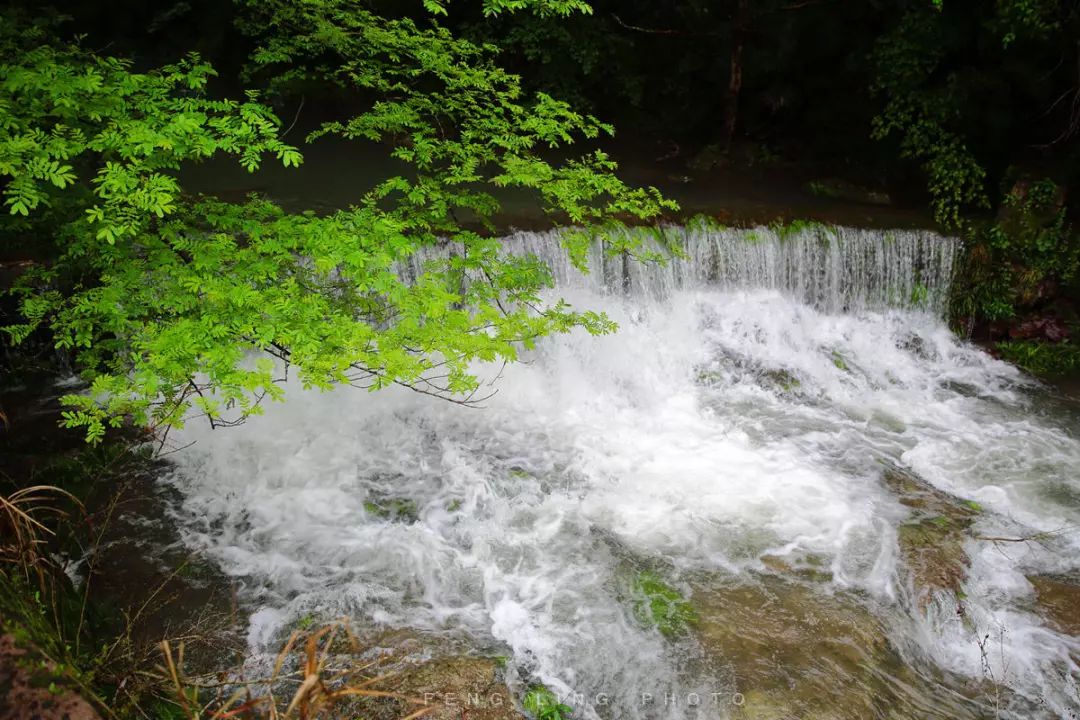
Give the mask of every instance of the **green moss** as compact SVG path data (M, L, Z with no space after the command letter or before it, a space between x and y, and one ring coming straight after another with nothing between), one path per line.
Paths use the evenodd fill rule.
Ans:
M808 220L800 220L796 219L786 224L782 222L774 222L770 227L776 234L779 240L783 242L806 232L811 232L820 237L825 235L828 229L825 225L816 221Z
M573 710L572 708L559 702L558 696L543 685L534 685L527 691L523 700L523 706L530 715L537 720L563 720L569 717Z
M783 392L790 393L801 387L801 381L789 371L785 369L776 369L765 371L764 377Z
M634 597L633 611L636 618L643 624L657 628L665 636L674 637L683 633L688 626L696 622L697 614L690 602L676 589L665 582L655 573L646 571L638 574L634 583Z
M686 228L691 231L704 232L718 232L726 230L728 227L721 223L715 218L699 213L686 222Z
M409 523L416 522L418 518L418 508L415 501L405 498L384 498L363 503L366 512L381 519L392 521L399 521Z
M831 354L831 358L834 365L839 369L846 372L850 371L849 367L842 355L839 351L833 350Z

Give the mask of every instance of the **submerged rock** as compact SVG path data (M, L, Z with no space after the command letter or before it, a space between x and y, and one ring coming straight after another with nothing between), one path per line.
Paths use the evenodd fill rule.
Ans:
M819 717L842 694L854 717L873 717L874 698L866 684L863 668L873 666L877 654L887 648L887 641L878 620L855 603L823 595L803 585L770 578L758 583L697 590L692 598L700 616L695 631L707 658L722 664L742 697L741 710L744 717Z
M1080 636L1080 581L1073 578L1065 578L1057 576L1029 576L1028 578L1035 590L1036 600L1040 610L1060 631L1073 636Z
M758 559L766 570L793 578L799 578L812 583L829 583L833 578L833 574L827 567L825 559L816 555L806 555L786 557L775 555L763 555Z
M796 718L803 720L863 720L875 718L979 718L977 705L910 668L891 645L884 624L852 594L830 594L809 585L768 575L757 582L695 588L693 599L699 618L693 629L707 663L717 676L730 678L735 691L731 717L758 720Z
M891 466L884 471L884 482L897 497L900 503L912 509L912 516L899 526L897 531L900 554L912 580L920 608L925 609L938 591L950 592L959 602L963 598L962 585L971 562L964 546L970 536L969 529L981 511L977 503L963 500L933 487L910 472Z
M932 599L934 592L944 590L952 592L959 600L962 596L962 585L970 565L970 560L964 548L966 526L958 524L944 516L936 516L902 524L898 529L898 541L902 557L912 577L920 606L924 608Z

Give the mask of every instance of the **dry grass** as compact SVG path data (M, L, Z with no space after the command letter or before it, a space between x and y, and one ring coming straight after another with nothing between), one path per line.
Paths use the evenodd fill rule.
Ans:
M17 490L6 496L0 496L0 561L18 566L28 578L35 576L40 578L44 564L49 562L47 553L43 552L45 544L55 533L38 518L43 515L51 515L63 519L69 514L56 503L60 499L69 500L82 510L82 505L73 495L55 486L35 485Z
M375 698L396 699L416 707L401 720L409 720L423 716L438 707L401 694L373 689L392 675L383 671L387 656L362 661L364 647L351 630L346 620L329 624L309 633L294 631L275 658L272 668L264 677L255 680L226 676L186 678L183 673L184 647L182 643L175 648L166 640L160 646L165 665L158 668L164 682L171 685L173 700L191 720L225 720L231 718L250 720L311 720L335 717L335 712L347 709L350 701Z

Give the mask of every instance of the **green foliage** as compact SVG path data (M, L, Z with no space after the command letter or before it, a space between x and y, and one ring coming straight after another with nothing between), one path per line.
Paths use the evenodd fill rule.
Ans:
M690 602L675 588L665 582L655 573L645 571L638 574L634 581L633 590L635 595L632 608L634 615L641 623L658 629L664 636L675 637L684 633L688 626L697 621L697 614Z
M994 347L1003 359L1016 365L1037 376L1046 377L1060 376L1077 372L1080 368L1080 346L1070 342L1053 343L1037 341L1005 341L996 343Z
M955 104L962 93L959 76L951 74L944 84L935 84L934 80L947 53L946 30L941 13L931 5L914 3L896 26L879 40L874 55L876 73L872 89L886 100L884 110L874 119L873 136L880 140L894 134L899 136L901 156L920 161L926 174L936 219L945 227L954 228L960 226L962 210L967 206L987 207L989 202L985 189L986 172L973 155L954 125L958 114Z
M611 33L604 17L563 19L533 14L518 14L511 17L501 16L496 22L487 17L484 22L469 28L469 35L481 38L497 38L499 46L528 64L528 81L537 89L571 103L578 108L591 109L597 101L591 87L600 82L632 100L641 98L641 79L625 67L618 67L611 62L613 53L633 53L633 39Z
M872 58L874 93L884 100L884 106L874 120L873 135L876 139L898 138L901 156L921 162L936 219L947 229L962 229L965 212L991 207L990 183L1000 178L1000 169L1021 152L1008 144L1014 136L1029 136L1033 127L1058 139L1040 147L1047 149L1072 136L1076 128L1074 115L1064 119L1064 132L1053 114L1061 90L1053 82L1065 54L1073 52L1080 11L1053 0L1004 0L978 7L937 0L900 4L901 15L877 41ZM1036 118L1027 109L1037 105L1044 113ZM1032 138L1023 144L1025 154L1037 142ZM1074 86L1075 72L1066 81Z
M268 93L282 93L298 82L330 82L371 102L353 118L324 125L310 140L329 134L390 143L395 157L411 166L412 175L387 178L348 209L321 218L312 213L288 214L263 198L236 205L183 195L176 172L183 162L230 154L251 171L269 154L289 168L302 162L299 151L279 140L280 122L252 90L244 102L210 97L205 88L214 71L196 56L147 72L56 38L56 28L7 20L0 29L0 45L8 62L0 68L0 174L10 215L0 228L9 243L27 243L29 237L55 237L52 260L25 273L15 290L24 317L5 331L17 343L39 328L51 334L58 348L74 352L90 392L65 397L64 423L96 441L125 418L156 428L176 427L196 416L227 425L259 412L263 398L281 398L280 378L293 371L307 387L325 388L344 382L374 390L396 384L441 397L472 402L479 387L470 363L512 361L543 336L580 327L591 333L609 333L615 326L606 316L540 298L552 284L550 270L535 258L506 256L497 239L462 226L458 214L469 214L488 230L500 206L491 190L512 186L534 192L556 218L587 225L618 216L649 218L672 206L653 189L632 189L615 177L616 163L599 151L555 166L539 153L612 132L610 127L546 95L526 97L517 79L494 64L494 49L456 39L444 29L379 16L344 0L244 3L243 29L258 42L249 76L266 79ZM490 0L484 8L492 13L524 8L558 14L581 8L574 0ZM612 252L637 253L639 243L629 234Z
M558 696L543 685L534 685L527 691L523 701L524 709L536 720L565 720L571 716L573 709L559 702Z
M133 238L176 209L182 189L173 174L182 162L224 153L235 155L248 170L255 170L265 154L275 155L286 167L300 164L300 152L278 139L278 121L252 92L244 102L210 99L204 94L208 80L217 73L194 53L177 63L144 73L134 71L129 60L95 55L76 44L51 43L47 26L25 28L12 17L5 17L0 47L7 61L0 66L3 100L0 104L0 175L7 178L3 201L12 215L27 217L44 206L80 204L83 215L70 230L68 254L83 256L111 252L100 247Z
M973 231L966 245L952 307L955 316L982 318L992 321L1012 319L1019 310L1042 300L1048 284L1070 284L1080 277L1080 248L1074 228L1068 223L1061 190L1049 179L1017 182L1005 199L999 219Z
M591 6L583 0L484 0L482 6L484 16L490 16L527 10L539 16L553 16L564 17L576 13L584 13L588 14L592 12ZM448 15L447 6L450 0L423 0L424 7L429 12L436 15Z
M912 288L911 294L909 300L910 305L914 307L921 307L925 306L929 298L929 289L921 282L916 282Z

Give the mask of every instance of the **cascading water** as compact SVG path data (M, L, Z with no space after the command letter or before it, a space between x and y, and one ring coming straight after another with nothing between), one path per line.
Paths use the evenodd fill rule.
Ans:
M251 652L270 651L300 616L349 616L370 627L411 628L509 656L510 677L570 694L580 717L624 718L737 716L842 718L1063 717L1079 710L1080 643L1040 615L1028 577L1080 571L1080 483L1072 471L1080 462L1076 414L1012 368L953 336L942 321L957 244L932 233L811 228L782 237L768 229L738 230L664 228L661 239L684 246L686 258L663 265L628 263L595 247L587 277L572 269L553 234L518 233L506 239L508 250L534 253L552 266L560 295L576 306L605 311L620 324L618 334L599 338L576 334L550 339L499 378L497 395L478 411L402 391L309 393L290 386L287 400L245 426L222 432L189 426L168 481L180 489L186 539L241 582L242 598L252 609ZM955 594L939 589L923 596L911 574L911 517L926 509L889 485L888 468L900 468L969 508L960 536L944 528L923 549L932 560L951 542L971 560ZM689 632L665 636L635 616L632 579L647 570L691 598L701 617ZM384 517L371 508L391 497L410 517Z

